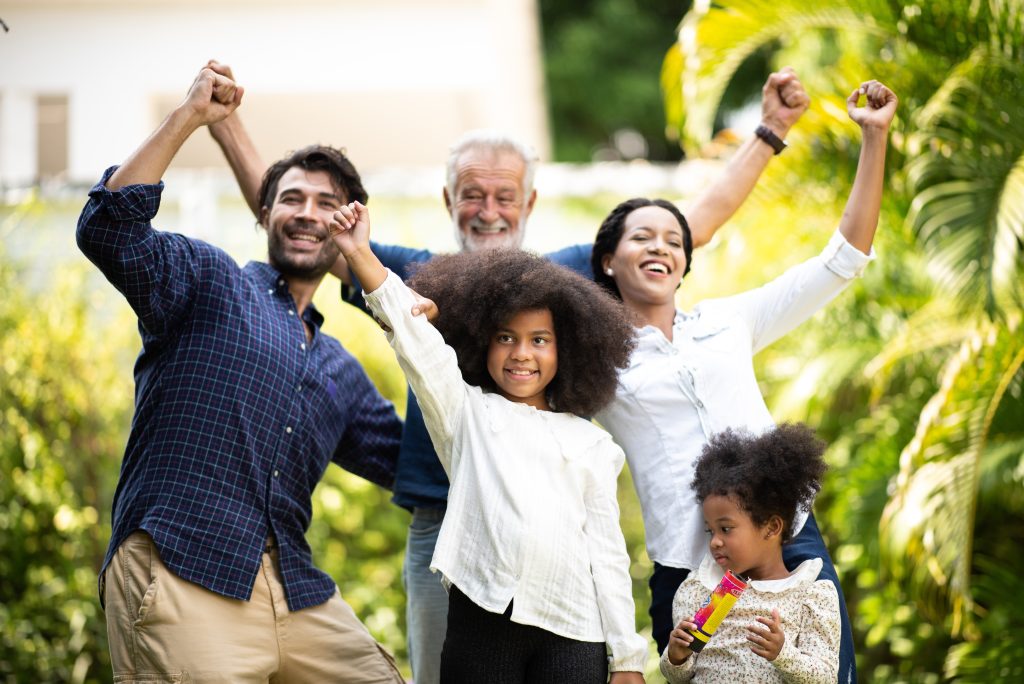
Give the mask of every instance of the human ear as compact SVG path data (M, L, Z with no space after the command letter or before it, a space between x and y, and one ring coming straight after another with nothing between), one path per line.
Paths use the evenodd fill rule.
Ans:
M447 212L451 215L453 211L451 199L447 187L443 187L443 198Z
M784 527L784 523L780 515L772 515L763 526L765 539L777 536L781 537Z
M537 196L536 189L533 189L526 203L525 210L525 216L528 217L532 212Z
M601 260L601 265L602 271L606 273L607 275L612 276L610 265L612 259L614 255L612 254L605 254Z

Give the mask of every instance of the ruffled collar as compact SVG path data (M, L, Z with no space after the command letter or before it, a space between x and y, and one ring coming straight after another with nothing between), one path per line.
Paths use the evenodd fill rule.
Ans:
M823 565L822 558L812 558L803 562L787 577L776 580L751 580L749 586L759 591L769 593L781 593L790 589L808 586L816 581ZM716 563L710 554L706 554L697 572L697 580L710 591L716 587L724 575L724 570Z

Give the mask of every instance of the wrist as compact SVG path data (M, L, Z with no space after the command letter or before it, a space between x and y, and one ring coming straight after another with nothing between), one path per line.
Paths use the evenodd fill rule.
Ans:
M234 112L221 120L208 125L209 131L214 140L222 147L231 139L234 137L237 126L237 116Z
M168 126L177 133L181 134L183 140L187 138L199 128L204 125L202 118L194 109L186 105L182 105L171 112L165 123Z
M888 124L882 126L867 124L863 124L861 127L863 142L880 142L884 143L887 142L889 130Z
M775 155L779 154L788 146L783 138L785 131L781 134L763 121L755 128L754 132L757 137L772 149Z
M776 120L769 117L760 119L759 125L765 126L780 138L784 138L788 133L790 127Z

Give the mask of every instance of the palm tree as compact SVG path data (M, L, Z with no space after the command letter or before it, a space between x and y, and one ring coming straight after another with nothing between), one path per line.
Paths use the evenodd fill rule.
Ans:
M923 4L881 0L717 0L699 0L681 22L678 43L666 55L662 76L669 123L690 155L709 139L716 111L733 74L752 54L769 49L778 63L795 63L815 103L799 127L806 170L812 173L827 158L853 160L855 151L837 83L849 89L869 76L890 83L901 97L900 119L894 127L889 180L889 210L904 218L909 250L920 252L927 281L918 312L900 312L900 324L862 364L859 357L825 387L839 394L842 381L869 393L872 407L864 421L852 421L838 431L838 444L866 446L883 413L899 415L908 387L924 384L932 395L915 406L916 426L883 483L887 500L872 528L858 531L866 538L878 534L877 557L884 574L870 590L902 602L913 611L917 626L941 625L947 636L942 664L946 678L992 681L1024 674L1024 620L1006 605L1024 605L1022 554L1003 534L1024 538L1024 272L1024 1L980 0ZM923 676L935 642L918 629L919 647L890 643L890 652L918 657L923 666L900 671L913 678ZM885 639L884 630L864 630L867 647ZM1017 639L1004 639L1005 630L1015 630Z

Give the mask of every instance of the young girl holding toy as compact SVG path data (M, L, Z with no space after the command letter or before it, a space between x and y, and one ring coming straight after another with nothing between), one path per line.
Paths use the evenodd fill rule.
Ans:
M793 523L798 510L806 510L818 490L826 467L821 458L824 446L805 425L783 424L755 436L748 432L728 430L713 437L697 460L692 486L702 507L709 539L709 551L698 570L683 581L672 602L675 625L661 661L661 670L669 682L720 682L747 683L786 682L806 684L835 682L839 665L840 614L837 591L827 579L816 580L823 561L817 558L806 560L790 573L783 564L782 547L793 536ZM694 652L694 616L728 570L745 578L748 585L699 653Z
M615 481L625 459L608 434L586 420L614 396L617 370L625 366L633 347L633 329L620 305L591 282L541 258L516 250L491 250L438 257L421 268L409 284L439 306L435 325L413 312L414 294L376 258L369 246L369 216L365 207L355 202L336 213L331 228L335 242L363 287L370 309L382 324L421 406L432 441L451 482L448 508L431 565L449 588L449 623L442 654L441 679L445 682L592 682L621 684L642 682L648 644L636 631L628 557L619 524Z

